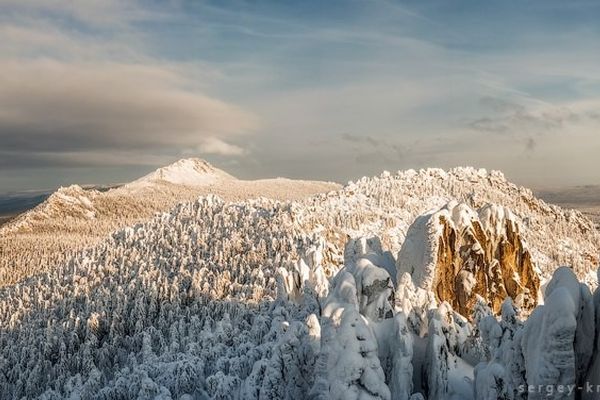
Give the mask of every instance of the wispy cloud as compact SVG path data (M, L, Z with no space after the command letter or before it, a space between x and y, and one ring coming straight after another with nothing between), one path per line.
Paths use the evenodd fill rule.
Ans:
M556 133L568 134L574 128L584 125L596 123L596 109L574 104L545 104L534 106L528 106L502 99L486 97L480 100L490 114L468 122L468 126L472 129L486 133L494 133L512 135L544 135Z
M128 27L131 22L158 18L159 14L151 11L148 7L144 7L142 3L136 0L121 1L117 0L91 0L81 1L59 0L46 1L42 0L1 0L0 5L0 11L13 19L69 19L95 28L108 27L122 29Z
M202 154L211 154L225 156L239 156L245 154L247 150L239 146L229 143L217 138L213 137L209 137L202 142L198 147L198 151Z

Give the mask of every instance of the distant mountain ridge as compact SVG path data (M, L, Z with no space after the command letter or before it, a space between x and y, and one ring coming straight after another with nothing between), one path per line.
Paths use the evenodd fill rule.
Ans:
M56 190L32 190L30 191L25 191L9 192L0 194L0 216L14 216L33 208L47 199ZM121 185L81 185L82 189L89 190L94 189L103 192L117 187Z
M579 210L594 221L600 231L600 185L585 185L559 189L551 189L539 190L537 193L538 196L548 202L559 205L566 208L573 208Z

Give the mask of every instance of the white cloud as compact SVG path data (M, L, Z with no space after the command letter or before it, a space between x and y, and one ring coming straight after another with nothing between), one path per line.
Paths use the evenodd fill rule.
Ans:
M485 52L470 46L472 39L450 29L446 21L431 21L394 3L377 1L350 25L343 20L330 23L286 17L254 5L236 8L199 2L192 20L177 14L178 1L156 4L161 16L136 0L0 0L0 61L0 143L4 161L24 154L50 164L154 162L190 151L238 160L248 177L273 173L343 180L350 175L367 174L389 169L439 165L474 164L518 171L537 167L543 172L541 157L574 145L568 139L577 133L592 145L572 149L576 159L598 144L597 96L600 79L594 36L564 37L558 45L554 35L504 48L492 47ZM166 55L187 50L186 33L195 54L186 54L187 62L166 63L151 56L171 45ZM161 25L133 23L173 17L192 23L171 34ZM243 109L213 96L217 93L242 105ZM361 143L348 142L351 137L369 137ZM587 105L573 102L584 97L590 99ZM217 54L217 63L203 52ZM477 100L487 96L488 105Z
M199 152L203 154L210 154L226 156L237 156L245 154L247 151L241 147L231 144L225 142L215 137L211 137L204 140L202 144L198 148Z

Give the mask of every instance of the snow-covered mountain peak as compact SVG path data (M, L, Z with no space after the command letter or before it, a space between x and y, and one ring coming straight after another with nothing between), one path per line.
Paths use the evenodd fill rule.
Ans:
M71 185L67 187L61 187L55 192L50 195L47 200L31 210L23 214L10 223L4 226L0 230L0 235L7 235L18 230L22 230L29 231L41 221L47 219L53 219L63 221L66 219L73 219L90 220L95 218L96 214L96 209L93 204L95 199L100 193L99 191L92 189L87 190L78 185Z
M236 178L217 168L216 168L206 161L198 158L182 159L164 167L162 167L151 173L131 183L127 186L134 186L147 184L157 182L165 182L178 185L193 186L200 186L211 185L223 180L231 180Z

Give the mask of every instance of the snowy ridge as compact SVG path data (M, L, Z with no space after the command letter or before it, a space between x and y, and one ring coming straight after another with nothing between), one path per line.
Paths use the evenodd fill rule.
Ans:
M39 221L46 219L59 218L74 218L93 219L96 212L92 201L101 193L96 190L90 190L84 189L78 185L72 185L68 187L61 187L57 191L50 195L48 199L41 204L35 207L31 212L27 212L16 218L8 224L0 228L0 235L5 235L19 230L28 226L34 225Z
M542 284L549 279L557 265L572 265L579 278L595 287L596 281L595 270L599 262L600 246L600 233L591 221L576 210L565 210L536 198L530 190L508 182L501 172L465 167L448 170L430 169L401 171L396 174L385 172L381 176L361 179L356 182L351 182L339 191L319 195L302 201L303 207L299 207L299 218L308 227L324 234L330 249L336 248L336 253L325 254L327 258L341 264L343 250L346 237L376 236L380 238L383 246L396 255L399 251L410 227L417 217L440 209L453 200L462 203L475 210L490 204L501 206L510 211L514 220L519 224L521 237L529 250L534 264L539 269Z

